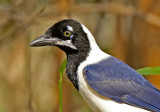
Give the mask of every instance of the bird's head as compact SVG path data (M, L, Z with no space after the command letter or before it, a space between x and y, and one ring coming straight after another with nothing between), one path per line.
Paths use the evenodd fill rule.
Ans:
M90 47L89 35L91 35L87 28L78 22L74 20L70 19L65 19L67 20L63 20L56 23L45 32L45 34L37 38L31 42L30 46L34 47L45 46L56 46L58 47L67 53L67 54L71 52L85 51L85 50L89 51ZM88 31L89 33L89 34L87 33Z

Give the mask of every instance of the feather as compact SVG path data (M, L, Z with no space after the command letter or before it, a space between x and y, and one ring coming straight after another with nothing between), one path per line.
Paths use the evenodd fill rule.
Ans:
M138 107L146 109L151 111L160 112L160 92L157 88L152 85L138 73L133 69L121 61L114 57L110 57L110 58L104 60L98 63L89 65L84 68L83 70L83 74L85 79L90 86L96 91L103 96L104 96L113 100L120 103L124 103Z

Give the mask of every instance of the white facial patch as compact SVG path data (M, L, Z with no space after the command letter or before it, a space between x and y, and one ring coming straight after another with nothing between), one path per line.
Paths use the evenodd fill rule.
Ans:
M71 48L76 50L77 48L73 45L71 40L67 40L63 41L60 41L56 44L63 46L67 46Z
M68 30L73 32L73 28L71 26L67 25L67 28Z

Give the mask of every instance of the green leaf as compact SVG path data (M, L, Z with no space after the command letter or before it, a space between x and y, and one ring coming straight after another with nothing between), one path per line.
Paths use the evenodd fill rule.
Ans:
M159 74L160 76L160 67L153 67L155 68L150 67L147 67L139 69L136 71L142 75L158 75Z
M60 70L59 68L59 73L60 77L62 77L65 69L66 67L67 62L67 58L66 58L61 65Z
M59 112L62 112L63 111L62 98L62 77L66 67L67 61L67 59L65 59L62 64L59 70L59 74L60 78L59 83Z

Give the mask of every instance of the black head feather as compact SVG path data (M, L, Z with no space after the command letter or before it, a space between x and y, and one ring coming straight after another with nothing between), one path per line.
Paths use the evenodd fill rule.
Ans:
M67 46L59 45L55 45L64 51L66 53L67 57L67 67L66 72L68 77L72 82L77 89L79 88L78 86L77 71L79 64L85 60L89 53L90 49L90 45L89 40L87 36L87 35L83 29L82 25L78 22L74 20L70 19L67 19L60 21L52 26L52 27L47 30L45 34L50 35L49 39L50 38L58 38L62 40L66 41L70 40L74 47L75 46L77 48L76 50L71 48ZM64 31L69 30L68 27L72 28L71 29L71 33L72 33L71 37L65 37L63 34Z

